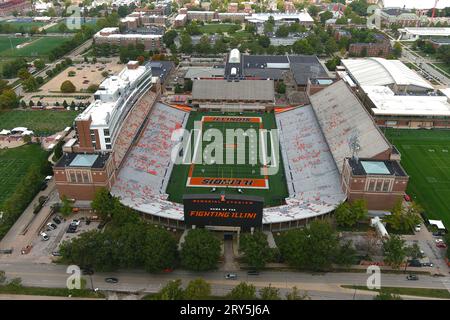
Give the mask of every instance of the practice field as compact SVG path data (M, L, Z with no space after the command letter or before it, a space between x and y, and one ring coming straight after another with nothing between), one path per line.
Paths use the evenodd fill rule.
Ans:
M386 136L397 148L401 154L401 163L410 178L407 192L425 209L428 218L442 220L449 229L450 222L450 130L426 130L386 129Z
M231 31L234 28L239 30L241 27L240 25L232 24L206 24L204 25L199 27L202 33L217 33L222 32L222 33Z
M265 198L265 206L274 206L283 204L288 194L280 151L274 155L274 163L278 163L277 171L273 176L270 160L275 133L267 130L265 143L261 143L265 130L276 129L274 114L250 113L241 114L237 113L207 113L191 112L186 129L191 130L194 126L194 121L199 121L203 134L203 141L200 135L191 132L187 142L191 147L191 153L183 151L186 164L190 156L197 160L200 155L201 163L175 165L167 189L169 200L176 202L182 202L182 194L221 192L225 190L226 194L238 194L240 188L245 195L257 195ZM216 134L220 134L222 140L217 140L218 151L213 146L216 142ZM234 132L235 136L227 139L227 132Z
M53 49L57 47L64 42L71 39L67 37L39 37L17 38L12 38L4 36L0 38L0 56L5 57L32 57L45 56L49 54ZM20 48L15 48L18 44L25 45ZM11 49L11 41L13 47Z
M0 113L0 130L5 129L10 130L16 127L26 127L31 130L33 130L36 135L50 135L63 130L67 127L72 125L74 120L78 113L75 111L63 111L41 110L35 110L25 111L13 110Z
M35 164L39 165L47 155L47 152L41 149L39 145L34 144L32 145L27 145L12 149L0 149L0 208L6 199L8 199L26 174L30 166Z

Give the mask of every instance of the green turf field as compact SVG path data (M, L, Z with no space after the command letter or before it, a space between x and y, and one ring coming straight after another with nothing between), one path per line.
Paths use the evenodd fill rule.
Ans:
M225 24L206 24L202 26L199 27L202 33L217 33L222 32L220 33L228 32L234 28L240 28L241 26L239 25L227 23L223 23Z
M17 38L12 38L4 36L0 38L0 57L32 57L45 56L49 54L53 49L57 47L64 42L69 40L71 38L65 37L39 37ZM21 44L26 42L30 42L29 44L21 48L16 48L16 45ZM10 39L13 43L13 49L11 46Z
M222 157L222 164L218 164L220 160L219 155L213 152L208 151L211 142L203 140L202 150L216 157L216 161L212 164L195 164L192 169L191 176L202 178L222 178L237 179L242 178L263 180L268 179L269 189L260 188L256 189L251 187L247 188L242 188L245 195L254 195L264 197L266 206L274 206L283 204L288 193L281 156L279 153L277 156L280 162L277 174L273 175L266 175L259 170L263 167L259 159L259 155L258 144L256 147L249 144L249 138L245 139L245 148L242 149L236 148L237 140L233 141L226 141L226 130L240 128L245 131L248 129L254 129L259 137L259 131L260 123L230 122L203 122L203 130L212 129L216 129L223 133L224 138L222 142L224 146ZM211 193L212 186L190 187L186 186L191 166L179 164L174 166L170 180L167 189L169 196L169 200L176 202L182 202L182 198L183 194L201 193ZM200 121L203 116L216 116L221 117L234 116L258 117L262 118L263 129L276 129L274 114L248 113L241 114L235 113L228 113L224 115L220 113L191 112L186 128L189 130L193 128L194 121ZM227 194L238 194L238 187L217 187L216 193L223 191ZM193 153L199 152L198 141L196 141L193 134L190 141ZM245 155L245 161L242 165L237 163L238 155ZM270 138L268 138L266 154L271 154L271 147ZM234 159L227 155L227 149L234 150ZM256 155L256 164L252 164L249 159L252 155Z
M386 136L397 148L401 154L401 163L410 178L407 192L424 208L428 218L442 220L447 227L450 228L450 130L428 130L386 129Z
M14 28L18 32L29 32L33 27L37 27L39 28L45 25L47 23L43 22L32 21L30 22L14 22L0 23L1 24L8 24Z
M41 110L35 110L25 111L14 110L8 111L0 112L0 130L5 129L10 130L15 127L26 127L31 130L33 130L36 135L48 135L60 131L73 124L73 122L78 112L74 111L63 111Z
M18 184L27 173L29 167L34 164L40 165L45 157L47 157L47 152L41 149L39 145L34 144L32 145L27 145L12 149L0 149L0 208L4 202L14 191Z

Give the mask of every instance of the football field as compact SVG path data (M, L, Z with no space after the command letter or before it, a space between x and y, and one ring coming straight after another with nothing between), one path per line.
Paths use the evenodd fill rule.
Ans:
M410 178L408 186L407 193L424 208L428 218L442 220L448 229L450 226L450 130L428 130L386 129L386 136L396 147L401 152L401 164L406 171Z
M182 202L182 194L219 192L232 193L242 193L246 195L256 195L264 197L266 206L281 205L288 194L279 148L274 147L277 142L275 120L273 114L254 113L230 113L226 114L218 113L204 113L192 112L186 128L190 133L186 145L190 146L190 151L183 150L183 164L175 165L172 174L167 190L171 201ZM194 128L201 130L190 130Z

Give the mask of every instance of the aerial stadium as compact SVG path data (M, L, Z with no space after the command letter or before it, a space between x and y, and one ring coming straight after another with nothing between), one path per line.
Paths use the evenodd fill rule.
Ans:
M93 191L104 186L125 205L135 209L153 222L176 228L184 228L194 223L186 221L187 214L211 217L211 210L216 210L214 217L249 217L260 216L260 224L251 224L261 229L273 231L295 228L307 224L311 219L322 218L333 212L337 205L349 198L366 197L375 207L379 202L388 203L402 197L404 190L396 187L402 172L391 170L394 160L392 148L347 84L341 80L310 96L310 104L285 108L274 108L273 79L246 79L240 54L233 50L228 59L227 73L223 79L207 81L215 87L226 82L221 97L215 97L215 91L204 89L205 78L194 81L192 97L197 103L190 106L171 105L161 102L157 81L131 101L120 124L114 126L115 138L108 153L95 143L96 138L106 136L112 129L101 128L102 133L92 133L93 125L87 131L91 138L83 139L80 129L86 122L76 123L80 141L54 166L55 176L59 193L81 201L92 201ZM355 187L355 175L361 178L373 177L391 181L377 194L366 193ZM70 171L88 171L85 186L79 183L85 176L81 173L77 184L73 183L78 173L71 177ZM83 162L81 150L94 152L99 158ZM86 114L79 118L94 124L97 114ZM110 112L111 118L116 118L114 112L118 107L113 106ZM381 167L386 168L387 172L378 172L372 169ZM261 213L253 213L252 209L261 206ZM124 79L127 90L135 90ZM138 76L132 81L144 83ZM220 227L221 223L211 218L215 225ZM142 76L146 67L140 66ZM356 153L360 161L354 161ZM234 225L227 222L224 226ZM259 143L252 143L252 138Z

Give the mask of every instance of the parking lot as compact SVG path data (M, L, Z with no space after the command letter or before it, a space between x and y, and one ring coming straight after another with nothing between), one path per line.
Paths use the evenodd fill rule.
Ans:
M58 258L52 254L59 251L59 247L62 242L73 239L84 232L97 229L100 221L92 221L87 224L87 217L91 216L88 214L74 214L67 218L61 220L60 224L55 223L52 219L58 215L53 214L47 221L41 231L45 233L48 237L47 241L43 240L42 236L38 234L32 244L33 246L30 252L24 256L33 260L43 262L50 262L56 258ZM75 233L68 233L67 231L73 219L80 221ZM53 230L47 230L47 223L52 223L58 226Z

